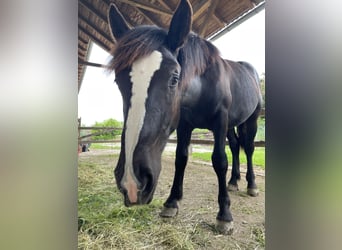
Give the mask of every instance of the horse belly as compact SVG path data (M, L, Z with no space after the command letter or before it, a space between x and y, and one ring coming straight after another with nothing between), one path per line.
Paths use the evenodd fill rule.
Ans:
M258 105L260 102L256 94L253 96L249 96L247 99L246 96L233 96L232 101L228 115L228 124L229 128L237 126L241 124L247 120L255 111L257 109Z

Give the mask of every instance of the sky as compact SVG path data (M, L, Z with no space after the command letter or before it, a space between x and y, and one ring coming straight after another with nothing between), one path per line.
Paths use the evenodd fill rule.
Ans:
M91 126L96 122L101 122L109 118L113 118L119 121L123 121L122 106L122 102L121 95L114 81L114 74L108 74L103 68L87 66L85 72L81 88L78 97L78 118L81 118L82 125ZM261 11L221 37L213 42L219 49L223 58L238 61L246 61L252 64L257 70L260 75L265 72L265 10ZM90 54L89 61L95 63L106 64L110 58L109 54L94 43Z

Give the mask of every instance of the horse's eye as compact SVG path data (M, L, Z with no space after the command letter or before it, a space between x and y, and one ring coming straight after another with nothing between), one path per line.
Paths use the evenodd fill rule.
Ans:
M177 74L173 74L170 82L170 87L174 87L178 85L179 79L179 75Z

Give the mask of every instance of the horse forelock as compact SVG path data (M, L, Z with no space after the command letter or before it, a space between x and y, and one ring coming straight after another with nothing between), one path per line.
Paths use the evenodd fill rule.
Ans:
M165 43L165 39L168 33L164 30L155 26L140 26L136 28L131 30L120 39L116 45L112 53L113 57L108 65L108 70L115 70L116 75L117 74L124 69L132 66L135 61L150 54L159 48Z

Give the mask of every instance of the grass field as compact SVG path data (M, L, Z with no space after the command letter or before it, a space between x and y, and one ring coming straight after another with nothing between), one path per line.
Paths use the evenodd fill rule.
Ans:
M90 147L90 149L109 149L120 150L120 145L115 145L115 146L105 143L92 143Z
M253 156L253 164L262 168L265 169L265 148L258 147L257 149L256 147ZM203 161L211 162L211 157L212 153L210 152L193 152L190 156L194 159L205 160ZM240 164L246 164L247 162L243 149L241 149L240 152ZM230 150L229 147L226 147L226 151L229 163L230 166L232 162L232 155Z

